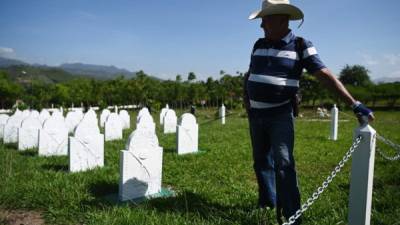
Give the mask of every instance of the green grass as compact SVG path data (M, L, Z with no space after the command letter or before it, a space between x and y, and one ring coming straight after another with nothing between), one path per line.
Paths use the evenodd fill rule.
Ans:
M247 119L242 115L228 116L226 126L221 126L219 121L213 121L214 111L199 111L199 148L204 153L180 156L176 154L176 142L174 134L164 135L157 123L157 133L160 144L164 149L163 186L172 188L177 193L176 197L150 200L138 205L132 204L124 204L116 205L106 201L104 196L118 192L119 168L119 151L123 149L128 136L132 130L124 131L124 141L106 142L105 147L105 167L91 171L80 173L68 173L68 157L57 157L43 158L37 156L37 149L19 153L14 146L0 144L0 209L17 209L42 211L47 224L165 224L240 224L253 225L265 220L267 224L275 224L275 211L256 209L257 195L257 187L253 169ZM311 122L300 118L296 122L296 139L295 154L303 203L310 196L341 159L352 143L352 132L357 125L355 121L341 122L339 126L339 140L335 142L328 140L330 122ZM400 216L400 162L388 162L377 154L375 166L374 186L371 224L382 225L400 224L395 216ZM322 225L347 224L350 162L348 163L322 196L304 215L304 224ZM378 119L373 125L379 133L395 142L400 144L400 114L396 112L376 112ZM395 154L394 150L378 142L378 146L390 154ZM136 116L135 112L131 118L133 128ZM158 121L158 113L153 118Z

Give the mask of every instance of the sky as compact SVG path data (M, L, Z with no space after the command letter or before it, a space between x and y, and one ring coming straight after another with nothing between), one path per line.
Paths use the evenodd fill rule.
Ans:
M255 41L263 36L259 20L251 21L247 19L250 13L260 8L261 0L111 0L0 0L0 56L22 60L27 62L57 66L63 63L72 63L77 62L102 65L112 65L134 71L140 70L163 79L174 79L178 73L185 78L189 72L195 72L198 79L204 80L210 76L218 79L220 69L234 75L238 71L247 71L252 47ZM371 79L383 77L400 77L400 12L400 0L373 1L367 0L292 0L291 3L301 8L305 15L305 23L298 29L299 21L291 22L291 28L295 34L312 41L324 63L337 75L345 65L361 64L370 70Z

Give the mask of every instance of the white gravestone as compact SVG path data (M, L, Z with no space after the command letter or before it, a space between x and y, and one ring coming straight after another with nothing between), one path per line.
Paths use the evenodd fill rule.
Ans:
M151 115L149 114L143 114L140 118L136 125L136 129L149 129L155 133L156 124L155 124L153 119Z
M181 154L194 153L198 151L198 123L197 125L195 116L189 113L184 113L181 118L180 123L177 127L177 146L178 154Z
M146 129L140 129L134 131L129 138L127 145L127 150L122 150L120 154L120 172L119 195L119 199L122 201L130 200L144 197L148 197L158 193L161 191L162 168L162 163L163 151L162 147L158 146L158 140L155 133Z
M30 111L28 110L23 110L22 113L22 117L23 115L24 119L30 116Z
M30 116L35 118L39 118L40 115L38 111L36 110L32 110Z
M63 115L60 111L55 111L53 112L51 117L60 121L61 122L65 122L65 119Z
M29 149L36 148L38 147L39 139L39 131L42 127L42 125L39 119L31 114L31 116L23 120L21 126L18 130L18 150L25 150Z
M138 122L143 115L148 114L150 115L150 113L147 107L143 107L138 113L136 120Z
M223 103L219 111L219 115L221 119L221 123L224 124L225 124L225 121L226 109Z
M169 109L171 110L168 110L164 118L163 129L164 127L164 134L171 133L176 133L177 119L175 112L176 111Z
M83 117L83 113L79 111L71 111L67 113L65 120L65 122L68 128L69 133L73 133L75 129L78 125L82 119Z
M123 122L123 129L129 129L130 127L130 118L129 113L125 110L121 110L119 113L119 115Z
M160 125L163 125L165 114L167 113L168 109L169 108L163 108L160 113L160 119L159 117L160 121Z
M5 114L0 114L0 139L3 139L4 131L4 127L7 122L7 121L9 118L9 116Z
M18 141L18 129L21 125L22 122L24 118L22 114L23 113L16 113L8 119L6 124L4 126L3 141L5 144L10 143L17 143Z
M68 129L64 121L59 118L56 114L45 121L43 125L43 128L39 130L39 156L53 156L68 155Z
M92 121L89 122L90 118L85 118L88 120L82 120L80 124L76 128L74 136L69 138L69 168L70 172L77 172L84 171L104 166L104 135L100 133L99 128L97 124L94 126Z
M84 115L83 120L82 118L82 122L84 121L86 123L90 124L94 127L97 127L98 130L98 121L96 113L93 109L94 108L90 108Z
M123 138L123 122L117 113L111 113L108 117L105 123L105 141L119 140Z
M330 139L336 141L338 136L338 121L339 111L335 103L333 107L331 110L331 128Z
M106 123L107 118L111 113L111 111L107 109L104 109L101 114L100 117L100 126L103 127L105 126L105 121Z
M50 114L48 110L44 109L42 109L39 115L39 120L40 120L43 126L44 121L45 122L49 117L50 119Z

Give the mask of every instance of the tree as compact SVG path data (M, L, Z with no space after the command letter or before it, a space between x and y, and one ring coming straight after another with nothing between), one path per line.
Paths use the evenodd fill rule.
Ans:
M340 77L339 78L342 83L346 85L351 85L357 87L357 86L364 87L370 86L372 83L369 76L369 70L363 66L361 65L357 65L349 66L351 65L346 65L342 70L340 73Z
M196 79L196 76L194 72L189 72L188 77L188 81L190 82Z

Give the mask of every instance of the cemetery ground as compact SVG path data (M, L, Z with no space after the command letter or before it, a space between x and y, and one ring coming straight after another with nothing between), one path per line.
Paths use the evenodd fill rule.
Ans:
M234 111L232 116L228 116L225 125L221 125L220 120L214 120L216 111L198 110L199 138L199 149L202 153L179 156L176 151L176 134L163 134L158 123L158 112L152 115L157 123L157 135L164 150L162 187L169 187L177 193L175 197L162 198L146 201L140 204L132 203L116 204L107 200L104 196L118 193L119 171L119 154L125 147L127 138L133 129L124 130L124 140L105 143L105 167L86 172L68 173L68 157L38 157L36 149L21 152L16 150L16 146L0 144L0 224L15 224L16 217L26 214L25 224L79 224L211 224L268 224L276 224L275 211L256 209L257 187L252 165L251 150L247 119L243 112ZM353 131L357 126L357 122L341 114L339 126L339 138L336 142L328 140L330 122L309 119L316 119L313 112L304 112L305 117L296 120L296 134L295 155L300 187L302 195L302 202L306 201L331 172L351 146ZM376 152L371 224L382 225L391 225L400 224L398 217L400 213L400 161L386 161ZM347 224L350 160L324 193L305 214L303 218L304 224L320 225ZM376 112L377 121L372 124L379 134L398 144L400 143L400 112ZM395 150L377 140L377 146L389 155L396 155ZM130 118L136 118L136 113L132 113ZM36 223L29 222L29 215ZM133 128L135 120L131 119ZM178 117L183 113L178 111Z

